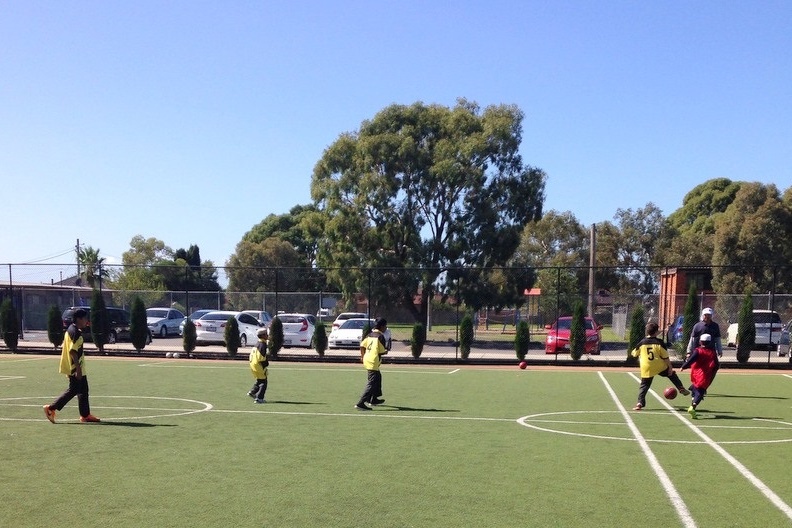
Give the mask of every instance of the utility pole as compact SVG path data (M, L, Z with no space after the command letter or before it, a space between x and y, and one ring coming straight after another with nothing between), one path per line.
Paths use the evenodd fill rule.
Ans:
M80 246L79 239L77 239L75 248L76 250L77 272L77 279L81 284L80 277L80 256L79 251Z
M592 224L590 231L590 257L589 280L589 289L588 316L593 318L595 306L595 279L596 247L596 229L595 224Z

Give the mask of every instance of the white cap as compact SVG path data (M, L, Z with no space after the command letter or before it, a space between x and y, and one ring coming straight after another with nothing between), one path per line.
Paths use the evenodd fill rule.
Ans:
M702 317L705 315L710 315L711 317L714 313L713 309L708 307L709 308L704 308L701 313Z
M710 342L712 339L711 335L709 334L702 334L700 337L700 342Z

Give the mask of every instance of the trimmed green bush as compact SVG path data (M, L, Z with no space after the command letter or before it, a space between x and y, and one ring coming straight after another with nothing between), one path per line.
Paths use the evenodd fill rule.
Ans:
M0 331L2 331L3 339L4 343L12 352L16 352L18 347L19 333L19 324L16 310L10 298L5 298L0 307Z
M695 285L691 285L685 305L684 312L682 343L682 348L683 354L686 350L692 333L692 329L699 320L700 316L699 312L700 312L696 289ZM697 342L694 346L698 346Z
M570 336L569 345L571 358L576 361L580 359L585 351L585 344L586 340L585 329L585 319L583 303L577 300L574 307L570 328Z
M738 317L737 347L736 358L739 363L747 363L750 357L751 351L755 344L756 334L755 322L753 315L754 304L751 292L749 290L744 299Z
M144 302L139 296L135 296L132 302L130 317L130 331L132 344L136 351L141 352L149 341L149 329L147 323L146 310Z
M108 343L110 328L106 306L104 298L99 290L93 289L92 298L90 309L90 328L93 341L100 353L104 353L104 345Z
M269 331L269 340L268 355L276 359L278 354L283 347L284 341L283 324L279 317L275 316L272 320Z
M530 346L530 329L527 321L522 320L517 323L514 345L517 359L524 360Z
M57 349L62 345L64 338L64 332L62 318L62 313L60 309L57 305L52 305L48 311L47 328L48 341Z
M315 349L320 357L324 357L325 352L328 347L328 338L325 325L321 322L317 322L315 329L313 340Z
M471 351L474 335L474 326L473 319L470 314L466 314L460 322L459 334L460 340L459 344L461 357L463 360L467 360Z
M412 355L416 360L421 356L426 339L426 332L425 328L423 324L419 322L416 322L413 327L411 343L410 342Z
M184 325L183 332L183 350L187 353L189 357L195 349L197 344L196 332L196 328L194 322L189 318L187 318Z
M631 357L631 351L635 349L640 341L645 337L646 326L645 313L642 305L637 305L631 315L630 331L628 338L627 358L626 360L628 365L636 365L638 362L638 358Z
M241 345L239 326L237 319L233 316L229 316L226 322L224 333L224 339L227 352L231 357L235 357Z

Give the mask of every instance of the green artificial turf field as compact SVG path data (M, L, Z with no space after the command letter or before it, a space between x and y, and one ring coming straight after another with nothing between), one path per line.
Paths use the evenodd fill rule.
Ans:
M417 527L636 526L763 527L792 525L792 481L789 477L792 442L792 376L779 372L743 373L721 370L694 421L687 414L688 397L669 401L649 395L645 411L633 412L639 382L635 372L620 370L383 365L384 405L368 413L353 409L367 377L361 365L273 362L266 404L256 406L246 394L253 380L244 362L87 357L92 411L103 420L101 424L79 424L75 398L50 425L41 409L67 387L55 356L1 355L0 360L0 426L3 455L0 476L0 527ZM669 382L657 377L653 391L659 395Z

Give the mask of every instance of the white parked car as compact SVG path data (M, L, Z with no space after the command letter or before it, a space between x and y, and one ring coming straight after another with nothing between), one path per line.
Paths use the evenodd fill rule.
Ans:
M344 321L350 319L365 319L369 316L365 313L355 312L343 312L338 315L332 324L332 329L335 329L341 326Z
M283 324L283 343L284 347L290 347L294 346L312 348L316 322L315 316L308 314L291 314L280 314L277 316Z
M753 315L756 332L755 341L755 346L771 349L776 349L781 337L783 326L778 312L767 310L753 310ZM738 334L738 323L733 323L728 326L727 332L726 345L732 347L736 347Z
M272 317L269 312L265 311L255 310L244 310L243 312L251 315L258 320L260 325L269 328L272 320Z
M782 329L777 348L777 353L779 357L787 356L790 352L790 333L792 330L792 320L790 320Z
M373 328L375 323L375 319L353 318L342 322L340 326L333 329L328 337L328 348L359 348L361 342L363 338L363 330L367 325L369 330ZM386 346L387 350L391 350L392 341L390 329L386 329L384 336L386 340Z
M153 336L166 337L170 335L176 336L179 332L180 326L185 319L184 315L181 311L171 308L149 308L146 310L147 324Z
M192 313L186 318L182 322L179 326L179 335L183 337L183 331L185 323L188 318L194 323L199 318L208 313L217 310L209 309L200 309L202 310L197 310Z
M255 318L251 315L243 312L231 311L213 311L204 315L194 322L196 329L196 343L203 344L218 343L225 344L225 328L230 317L236 318L239 327L240 337L240 342L242 347L254 343L258 340L257 333L261 326Z

